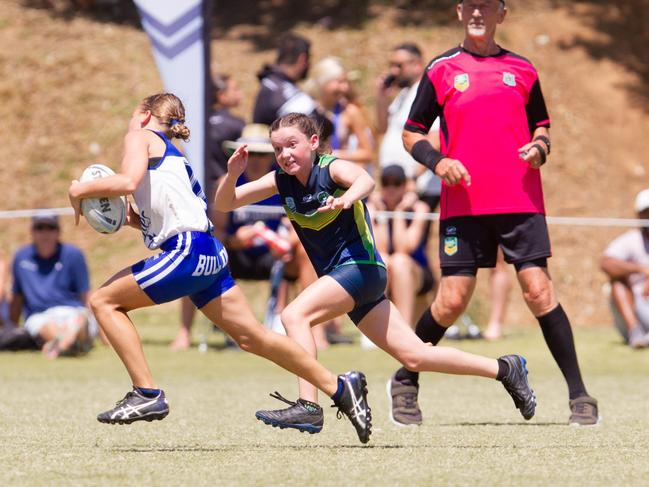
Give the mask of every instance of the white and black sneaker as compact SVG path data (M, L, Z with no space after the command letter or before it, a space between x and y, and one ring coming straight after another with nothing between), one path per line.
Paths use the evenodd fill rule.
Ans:
M371 410L367 401L367 385L365 376L362 372L352 371L338 376L338 380L343 383L343 390L339 399L334 401L334 407L338 407L337 417L340 418L342 413L348 417L356 429L359 439L363 443L367 443L371 434Z
M168 415L169 409L167 401L165 397L164 391L160 390L159 394L154 397L148 397L139 392L137 389L134 389L127 393L124 398L116 403L116 407L100 414L96 417L99 422L111 424L129 424L138 421L146 421L161 420Z

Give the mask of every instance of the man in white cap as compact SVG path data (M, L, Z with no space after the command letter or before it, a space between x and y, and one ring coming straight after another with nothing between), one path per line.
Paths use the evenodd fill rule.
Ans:
M607 247L601 260L601 268L608 275L611 285L611 302L615 325L631 348L644 348L649 346L649 228L642 226L640 228L628 231L617 238ZM649 220L649 189L643 189L636 197L634 206L638 219Z

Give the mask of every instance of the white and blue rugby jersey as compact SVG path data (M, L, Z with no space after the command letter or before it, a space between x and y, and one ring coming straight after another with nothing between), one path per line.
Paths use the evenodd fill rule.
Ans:
M207 199L187 160L163 133L154 131L166 144L165 154L160 158L150 158L147 173L135 192L134 197L140 213L140 223L145 245L150 249L157 249L167 239L185 231L197 231L202 232L211 231L212 226L207 215Z

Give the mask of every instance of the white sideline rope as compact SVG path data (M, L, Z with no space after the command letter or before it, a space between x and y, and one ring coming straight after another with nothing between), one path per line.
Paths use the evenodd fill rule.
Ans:
M613 218L589 217L555 217L550 216L546 217L548 224L569 226L608 227L649 227L649 219L643 219ZM65 216L69 215L73 215L73 209L66 207L61 208L16 210L10 210L0 211L0 220L4 219L29 218L37 215L48 214L53 214ZM408 219L419 218L432 221L439 220L439 213L430 213L422 215L411 212L400 212L380 211L376 213L377 218L388 218L400 217ZM268 215L283 215L284 211L281 207L277 207L262 205L250 205L235 210L236 213L251 212Z

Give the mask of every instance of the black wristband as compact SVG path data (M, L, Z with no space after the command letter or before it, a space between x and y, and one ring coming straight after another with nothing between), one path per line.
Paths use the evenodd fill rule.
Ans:
M532 148L536 148L539 151L541 159L541 165L545 164L547 159L547 155L545 149L539 144L536 143L532 145Z
M539 140L537 141L541 141L546 145L547 149L547 155L550 155L551 151L551 142L549 138L543 135L539 135L535 137L534 136L533 142Z
M414 159L434 172L437 165L445 156L440 152L434 148L428 140L420 140L414 144L411 150L411 154Z

